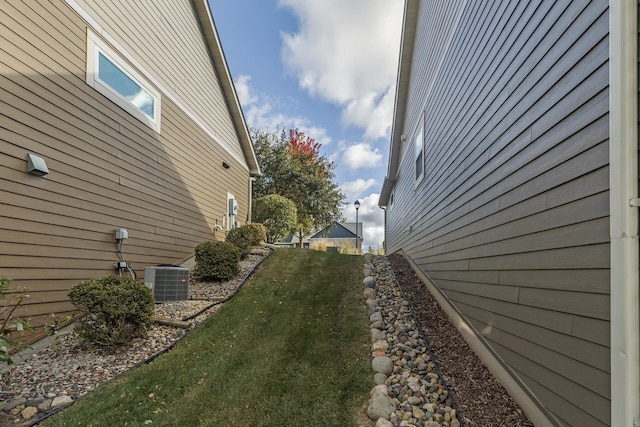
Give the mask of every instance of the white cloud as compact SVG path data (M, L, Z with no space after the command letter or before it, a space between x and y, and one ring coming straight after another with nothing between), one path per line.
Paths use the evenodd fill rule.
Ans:
M355 171L362 168L372 168L380 166L381 162L383 156L379 149L373 147L367 143L358 143L346 147L342 147L342 154L341 161L342 165L352 171Z
M288 116L285 114L277 111L287 109L287 105L298 102L288 97L283 99L274 98L258 93L254 93L253 89L250 84L251 76L243 75L239 75L234 81L236 89L245 117L248 126L251 127L262 129L268 132L273 132L284 129L298 129L317 142L324 146L331 144L332 140L324 128L312 125L308 118L297 116Z
M341 191L345 194L347 200L354 200L360 196L364 192L370 188L378 184L375 179L371 179L365 180L360 178L353 181L343 183L340 187Z
M388 88L386 92L381 96L373 92L364 97L353 99L343 110L342 122L346 124L352 124L365 129L364 137L367 139L388 138L390 135L395 98L395 84Z
M310 94L343 107L343 123L355 125L365 128L365 137L376 138L388 136L392 118L394 90L399 52L403 5L403 0L325 0L319 1L297 0L280 0L278 5L290 8L298 18L299 26L297 33L283 33L282 59L288 71L297 79L300 86Z
M245 75L239 75L234 81L235 88L240 102L242 106L248 106L257 102L258 98L251 93L251 89L249 83L252 77Z
M369 250L370 246L373 250L377 250L382 247L384 240L384 226L365 226L363 223L363 243L362 248L365 252Z

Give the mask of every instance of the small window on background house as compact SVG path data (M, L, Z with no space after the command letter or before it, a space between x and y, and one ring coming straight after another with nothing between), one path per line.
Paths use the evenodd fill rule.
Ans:
M419 129L415 139L415 178L418 182L423 176L424 172L424 154L423 156L424 148L424 140L423 135L422 120L421 120Z
M122 58L119 54L108 46L94 32L88 31L87 71L86 82L92 87L138 119L156 131L160 133L161 99L159 92L153 88L151 84Z

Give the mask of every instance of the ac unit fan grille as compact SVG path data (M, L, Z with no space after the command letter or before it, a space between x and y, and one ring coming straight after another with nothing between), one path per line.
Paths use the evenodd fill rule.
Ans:
M189 269L180 267L168 267L160 266L158 267L149 267L145 268L145 284L150 285L153 292L154 300L157 303L188 300L189 274Z

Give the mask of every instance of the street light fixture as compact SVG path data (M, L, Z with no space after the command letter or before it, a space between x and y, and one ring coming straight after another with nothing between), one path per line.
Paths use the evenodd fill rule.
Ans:
M354 204L356 211L356 237L355 239L356 243L355 245L356 253L359 253L358 248L358 210L360 205L360 201L358 200L357 199L354 203Z

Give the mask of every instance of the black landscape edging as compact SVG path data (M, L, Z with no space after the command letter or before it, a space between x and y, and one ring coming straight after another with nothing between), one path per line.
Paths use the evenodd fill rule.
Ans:
M205 307L194 314L181 319L183 321L187 321L192 319L196 317L217 305L222 304L228 301L237 295L237 294L248 280L254 273L257 269L269 256L273 252L271 252L262 258L252 269L245 277L240 284L233 293L222 301L217 301Z
M75 404L93 393L99 388L106 385L119 378L130 370L145 364L149 364L158 357L172 350L177 344L191 333L196 328L192 328L174 342L167 347L155 353L146 359L136 363L126 370L107 381L95 389L83 395L64 406L53 409L42 413L38 419L29 424L24 424L23 427L33 427L37 425L50 417ZM222 301L217 301L200 310L195 314L182 319L184 322L194 318L215 306L227 302L237 295L244 285L255 272L260 265L273 253L272 249L268 254L263 257L251 270L244 278L240 284L233 293Z

